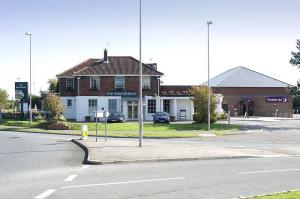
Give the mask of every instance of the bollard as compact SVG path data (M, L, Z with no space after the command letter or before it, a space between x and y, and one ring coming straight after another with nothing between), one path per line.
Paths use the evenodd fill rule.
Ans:
M88 129L87 125L82 125L81 128L81 140L85 140L88 139Z

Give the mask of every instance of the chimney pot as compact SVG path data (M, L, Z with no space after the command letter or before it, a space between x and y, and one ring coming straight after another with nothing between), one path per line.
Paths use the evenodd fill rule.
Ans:
M104 54L104 62L108 63L107 49L105 47Z

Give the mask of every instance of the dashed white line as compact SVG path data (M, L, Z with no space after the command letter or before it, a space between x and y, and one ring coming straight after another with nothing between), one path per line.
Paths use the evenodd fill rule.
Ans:
M91 166L89 165L84 165L80 168L84 170L85 169L89 168Z
M260 130L246 130L246 132L252 133L259 132L263 132L263 129L258 129Z
M280 169L276 170L265 170L259 171L245 172L241 172L237 174L244 175L251 174L266 173L281 172L297 171L300 171L300 169Z
M73 180L78 176L76 175L72 175L68 176L64 181L66 182L69 182Z
M55 189L50 189L48 190L47 190L39 195L34 197L36 198L34 199L43 199L49 196L55 192L57 190Z
M80 185L72 186L67 186L61 187L61 189L76 188L86 187L103 186L115 185L130 184L142 183L149 182L165 181L174 180L181 180L185 178L186 177L177 177L175 178L169 178L153 179L143 180L129 181L117 182L107 183L91 184Z

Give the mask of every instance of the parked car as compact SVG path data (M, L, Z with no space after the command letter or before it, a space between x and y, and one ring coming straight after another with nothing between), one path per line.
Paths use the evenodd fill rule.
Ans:
M169 125L170 121L170 117L168 113L166 112L157 112L153 117L153 123L168 123Z
M107 118L107 122L125 122L124 116L123 113L119 112L115 113L110 113L108 117Z

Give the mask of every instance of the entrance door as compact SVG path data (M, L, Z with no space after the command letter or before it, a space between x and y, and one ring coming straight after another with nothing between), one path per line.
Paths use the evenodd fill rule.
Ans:
M128 101L128 120L137 120L138 118L138 102L136 101Z

